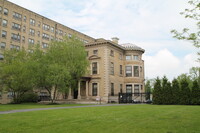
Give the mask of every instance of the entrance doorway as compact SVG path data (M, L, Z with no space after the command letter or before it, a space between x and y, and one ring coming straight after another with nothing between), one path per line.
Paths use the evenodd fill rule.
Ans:
M78 97L78 90L74 90L74 99L77 99Z

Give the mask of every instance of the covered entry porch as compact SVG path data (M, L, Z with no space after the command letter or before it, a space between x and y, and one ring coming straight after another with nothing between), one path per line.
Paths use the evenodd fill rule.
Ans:
M69 100L74 99L80 99L78 100L83 99L89 99L89 83L91 79L90 77L82 77L78 82L78 88L74 90L70 89L69 90L68 98Z

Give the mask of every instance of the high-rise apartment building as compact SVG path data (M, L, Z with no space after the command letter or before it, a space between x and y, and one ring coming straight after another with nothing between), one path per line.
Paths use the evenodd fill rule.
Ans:
M79 39L85 43L92 41L95 39L91 37L77 31L45 17L17 5L6 0L1 0L0 3L0 19L1 23L0 30L0 58L2 58L2 50L7 49L19 49L23 47L27 50L29 46L31 46L35 44L40 44L41 48L45 49L48 48L49 43L50 41L56 39L54 40L62 41L64 35L65 36L71 37L72 35L76 35Z
M69 37L69 39L72 35L76 35L78 39L84 42L85 47L88 57L87 57L90 63L89 69L89 73L87 74L79 81L77 90L69 90L68 96L62 97L62 95L59 96L59 100L68 101L72 99L80 99L77 101L86 100L92 100L101 99L102 102L118 102L119 95L118 97L119 92L124 93L134 93L133 95L136 99L140 100L139 93L145 92L144 85L144 61L142 60L142 56L145 51L141 48L133 44L118 44L118 38L112 38L112 41L103 39L95 39L61 24L24 8L17 5L6 0L1 0L0 3L0 59L3 59L3 49L20 49L23 47L28 50L29 46L33 46L35 44L40 44L41 48L44 49L48 48L50 41L56 39L54 40L62 41L64 35ZM0 103L9 103L12 99L12 92L0 92ZM51 95L44 91L41 91L37 93L42 96ZM145 100L144 98L141 100Z

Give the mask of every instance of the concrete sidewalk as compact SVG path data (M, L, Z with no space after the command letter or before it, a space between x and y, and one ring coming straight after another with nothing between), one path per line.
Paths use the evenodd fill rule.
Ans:
M28 109L22 109L16 110L4 111L0 111L0 114L8 114L22 112L38 111L43 110L49 110L62 109L77 108L93 107L98 107L113 106L122 106L127 105L125 106L130 105L135 105L133 104L106 104L102 105L87 105L83 106L85 105L81 106L77 106L63 107L58 107L46 108L42 108Z

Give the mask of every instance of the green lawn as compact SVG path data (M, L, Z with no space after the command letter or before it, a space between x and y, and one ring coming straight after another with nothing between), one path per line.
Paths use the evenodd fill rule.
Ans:
M27 109L42 108L46 108L55 107L59 107L74 106L78 106L87 105L85 104L64 104L50 105L41 104L33 103L26 103L24 104L7 104L1 105L0 103L0 111L7 111L12 110L23 109Z
M77 108L54 110L38 111L0 115L0 132L3 133L200 133L200 106L184 106L146 105L129 105L125 106L96 107Z

